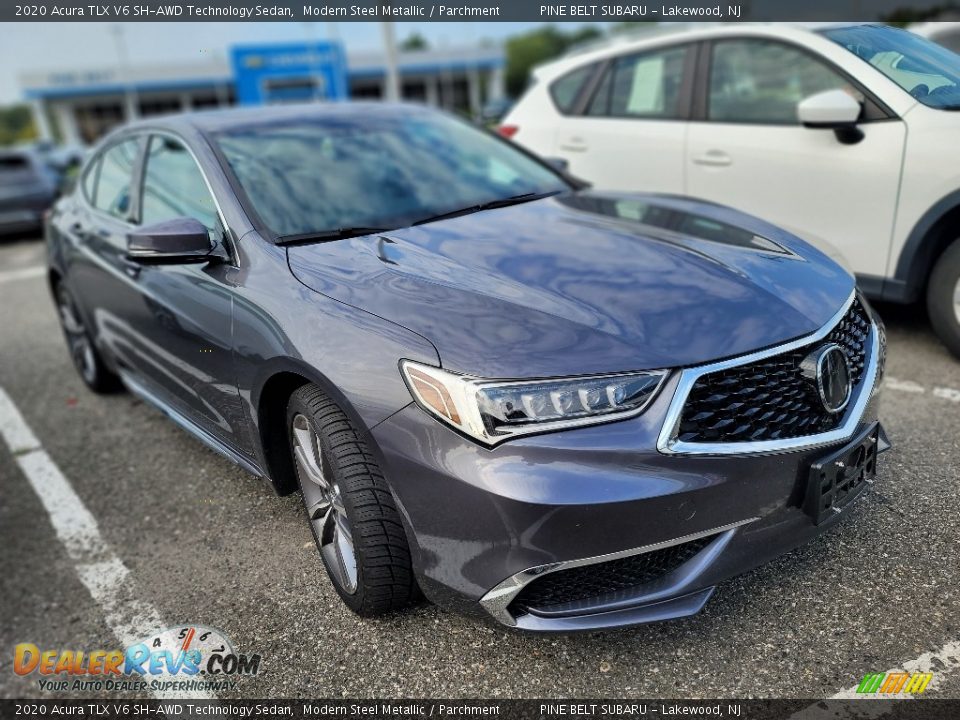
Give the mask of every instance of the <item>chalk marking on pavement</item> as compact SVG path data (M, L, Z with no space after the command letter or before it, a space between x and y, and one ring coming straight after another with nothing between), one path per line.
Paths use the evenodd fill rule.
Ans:
M933 391L933 395L936 397L948 400L952 402L960 402L960 391L952 388L936 387Z
M35 278L44 276L47 269L43 266L31 266L22 269L10 270L0 272L0 284L21 280Z
M103 612L108 624L124 648L133 645L167 626L155 608L145 601L135 585L130 572L101 535L95 519L76 494L69 482L43 448L7 393L0 387L0 433L48 514L57 536L67 552L81 581ZM201 690L171 692L153 689L152 694L161 699L208 699L216 696Z
M925 388L917 382L910 380L901 381L899 379L888 376L884 382L884 387L891 390L914 393L925 393Z

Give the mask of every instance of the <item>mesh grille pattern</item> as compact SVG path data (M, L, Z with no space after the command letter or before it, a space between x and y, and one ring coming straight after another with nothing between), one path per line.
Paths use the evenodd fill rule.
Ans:
M684 442L703 443L761 441L800 437L833 430L841 424L844 413L830 414L824 408L814 384L801 375L800 363L816 348L828 343L836 343L842 348L848 360L854 389L861 383L865 370L870 323L865 310L857 298L843 318L826 338L806 346L749 364L703 375L695 383L684 406L677 439Z
M530 608L544 608L598 597L632 589L656 579L677 568L705 548L716 537L715 535L662 549L607 562L556 571L532 582L524 588L512 602L511 610L523 612Z

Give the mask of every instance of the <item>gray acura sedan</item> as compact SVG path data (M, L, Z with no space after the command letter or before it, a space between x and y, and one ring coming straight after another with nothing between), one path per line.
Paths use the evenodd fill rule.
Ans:
M71 354L84 381L96 392L123 386L158 407L196 437L284 493L300 490L323 564L342 601L360 615L378 615L424 596L446 607L526 630L569 631L620 626L689 615L703 607L718 582L798 545L835 524L876 475L878 454L889 446L875 412L885 353L882 324L856 291L852 276L819 251L780 229L727 208L680 197L593 192L549 164L462 121L421 107L336 104L218 112L142 121L107 136L87 162L74 192L58 202L48 222L49 280Z

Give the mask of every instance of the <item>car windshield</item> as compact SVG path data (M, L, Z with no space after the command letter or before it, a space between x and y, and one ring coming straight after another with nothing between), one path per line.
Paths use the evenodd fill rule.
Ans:
M876 26L855 26L824 30L823 34L877 69L925 105L940 109L960 109L960 55L913 33L895 28Z
M558 174L500 140L461 121L435 112L414 110L388 114L375 110L248 125L216 134L215 140L263 224L280 239L291 239L352 228L393 229L447 214L522 196L526 199L566 190L570 187Z

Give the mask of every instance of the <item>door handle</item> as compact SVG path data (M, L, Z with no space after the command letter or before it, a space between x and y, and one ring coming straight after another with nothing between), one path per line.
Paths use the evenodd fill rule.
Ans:
M695 164L706 166L721 167L730 166L732 163L732 158L725 152L718 150L709 150L705 154L692 158Z
M125 273L131 278L136 279L139 275L142 269L140 264L134 261L127 259L121 259L120 263Z
M565 142L561 142L559 145L560 149L571 152L584 152L588 150L588 146L585 140L580 137L571 137Z

